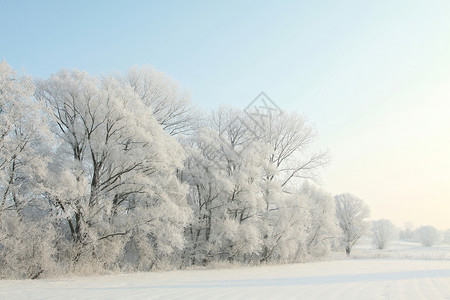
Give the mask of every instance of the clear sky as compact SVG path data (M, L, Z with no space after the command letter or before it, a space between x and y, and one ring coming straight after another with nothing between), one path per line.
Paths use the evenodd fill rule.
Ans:
M98 74L125 70L132 65L152 65L171 76L192 93L193 101L208 110L223 103L243 108L261 91L265 91L282 109L300 111L319 130L319 148L329 148L333 161L322 174L322 185L333 194L350 192L367 201L371 208L373 218L388 218L398 225L411 220L416 226L431 224L441 229L450 228L450 1L381 1L275 1L271 2L231 1L184 1L12 1L0 0L0 55L15 69L22 69L36 77L46 77L62 68L75 68Z

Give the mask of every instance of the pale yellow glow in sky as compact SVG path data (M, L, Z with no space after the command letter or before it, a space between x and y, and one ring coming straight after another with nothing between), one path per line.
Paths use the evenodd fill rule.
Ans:
M362 198L371 206L372 219L385 218L390 219L399 227L409 220L417 226L430 224L440 229L450 228L450 77L412 98L409 105L401 110L392 112L388 115L382 116L370 126L356 130L356 134L347 136L331 149L333 159L323 176L323 182L326 188L335 194L349 191Z

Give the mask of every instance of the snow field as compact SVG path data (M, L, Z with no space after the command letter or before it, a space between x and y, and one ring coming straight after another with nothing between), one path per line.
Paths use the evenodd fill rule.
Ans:
M450 260L362 259L346 259L327 262L227 269L205 270L192 270L130 274L49 280L0 281L0 299L450 299Z

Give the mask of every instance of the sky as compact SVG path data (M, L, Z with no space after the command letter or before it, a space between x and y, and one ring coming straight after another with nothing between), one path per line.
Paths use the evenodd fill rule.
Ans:
M200 1L0 1L0 59L4 59L14 68L35 77L45 78L63 68L84 70L94 75L125 71L131 66L151 65L170 76L191 93L193 102L208 111L222 104L245 108L262 90L283 110L300 112L319 133L315 149L328 149L332 161L321 173L320 185L333 194L349 192L366 201L371 208L373 219L386 218L401 226L410 221L416 226L431 224L440 229L450 229L450 1L401 1Z

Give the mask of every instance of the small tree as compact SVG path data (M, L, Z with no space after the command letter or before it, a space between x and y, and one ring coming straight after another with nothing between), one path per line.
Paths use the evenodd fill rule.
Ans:
M432 226L422 226L416 230L416 235L418 239L424 246L429 247L437 243L439 237L437 229Z
M379 219L381 220L373 221L372 225L372 229L373 237L372 235L374 245L379 249L384 249L390 241L394 239L395 235L395 228L394 224L390 221L386 219Z
M345 247L346 253L349 257L352 248L362 235L363 235L368 231L369 225L365 219L370 216L370 210L367 204L362 200L350 194L347 193L335 196L336 206L336 214L342 233L342 243Z
M447 229L444 233L444 243L449 244L450 244L450 229Z
M308 203L308 209L310 213L310 219L307 225L307 229L308 235L306 239L306 250L310 256L318 258L326 256L331 251L331 247L333 243L337 238L341 232L338 226L335 211L336 211L334 197L321 189L307 182L305 182L302 186L300 193L305 199L304 202Z

